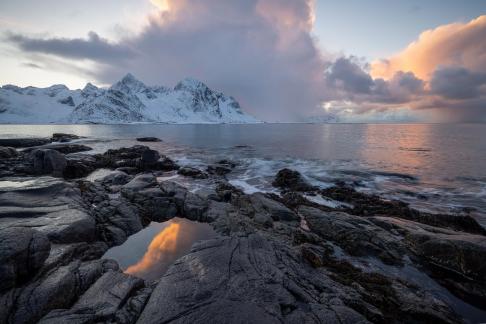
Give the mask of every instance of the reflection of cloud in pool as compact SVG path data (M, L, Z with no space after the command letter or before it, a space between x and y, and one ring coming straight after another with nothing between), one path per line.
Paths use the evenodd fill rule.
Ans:
M217 235L213 229L207 224L190 221L186 219L176 218L166 222L167 226L159 233L154 236L143 256L140 256L137 262L130 262L131 265L126 268L125 272L132 275L148 280L154 280L160 278L166 271L171 264L178 259L189 252L194 242L204 239L209 239Z
M185 242L179 239L180 224L176 223L172 223L155 237L150 244L145 254L139 262L127 268L125 272L134 275L142 277L150 277L150 274L163 272L174 259L176 257L176 253L179 244L190 243L192 242Z

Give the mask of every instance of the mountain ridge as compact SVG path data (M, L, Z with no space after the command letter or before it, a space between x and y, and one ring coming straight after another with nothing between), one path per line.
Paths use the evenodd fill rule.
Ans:
M211 89L204 83L196 79L186 78L182 80L173 88L162 86L148 86L129 73L109 88L100 88L88 82L83 89L70 90L66 85L58 84L46 88L28 87L23 88L13 85L5 85L0 88L0 123L7 124L39 124L43 123L60 124L66 123L73 124L99 123L104 124L155 123L187 124L191 123L204 124L235 123L257 123L262 122L244 112L238 102L232 97Z

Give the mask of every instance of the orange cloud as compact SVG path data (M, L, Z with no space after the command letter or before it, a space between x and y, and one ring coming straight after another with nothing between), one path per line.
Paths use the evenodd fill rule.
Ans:
M172 223L153 239L148 248L147 251L141 260L136 264L129 267L125 270L126 273L134 275L140 275L150 271L154 268L166 263L166 259L171 258L176 251L180 229L180 224L176 223Z
M397 71L412 72L418 77L424 80L430 80L435 70L440 67L451 66L458 66L466 68L473 71L485 71L486 35L486 14L466 23L456 23L445 25L423 32L416 41L412 43L400 53L388 59L376 61L371 66L371 75L375 78L391 79Z

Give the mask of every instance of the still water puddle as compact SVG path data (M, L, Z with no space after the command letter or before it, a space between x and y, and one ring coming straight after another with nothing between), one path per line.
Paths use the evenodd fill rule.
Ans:
M198 241L212 238L217 236L216 232L208 224L195 222L179 218L175 218L171 220L163 223L153 222L147 227L141 231L131 236L124 244L114 247L107 251L103 258L116 260L124 272L144 279L149 281L159 279L176 260L189 252L193 244Z

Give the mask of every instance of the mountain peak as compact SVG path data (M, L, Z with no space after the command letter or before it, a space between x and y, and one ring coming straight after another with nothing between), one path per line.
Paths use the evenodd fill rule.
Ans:
M147 86L142 82L136 78L133 74L129 73L127 73L123 78L112 86L111 89L116 90L127 92L133 91L134 92L139 92L143 91L147 89Z
M192 78L185 78L176 85L174 89L177 90L185 90L194 91L202 89L209 89L207 85L204 83L196 79Z

